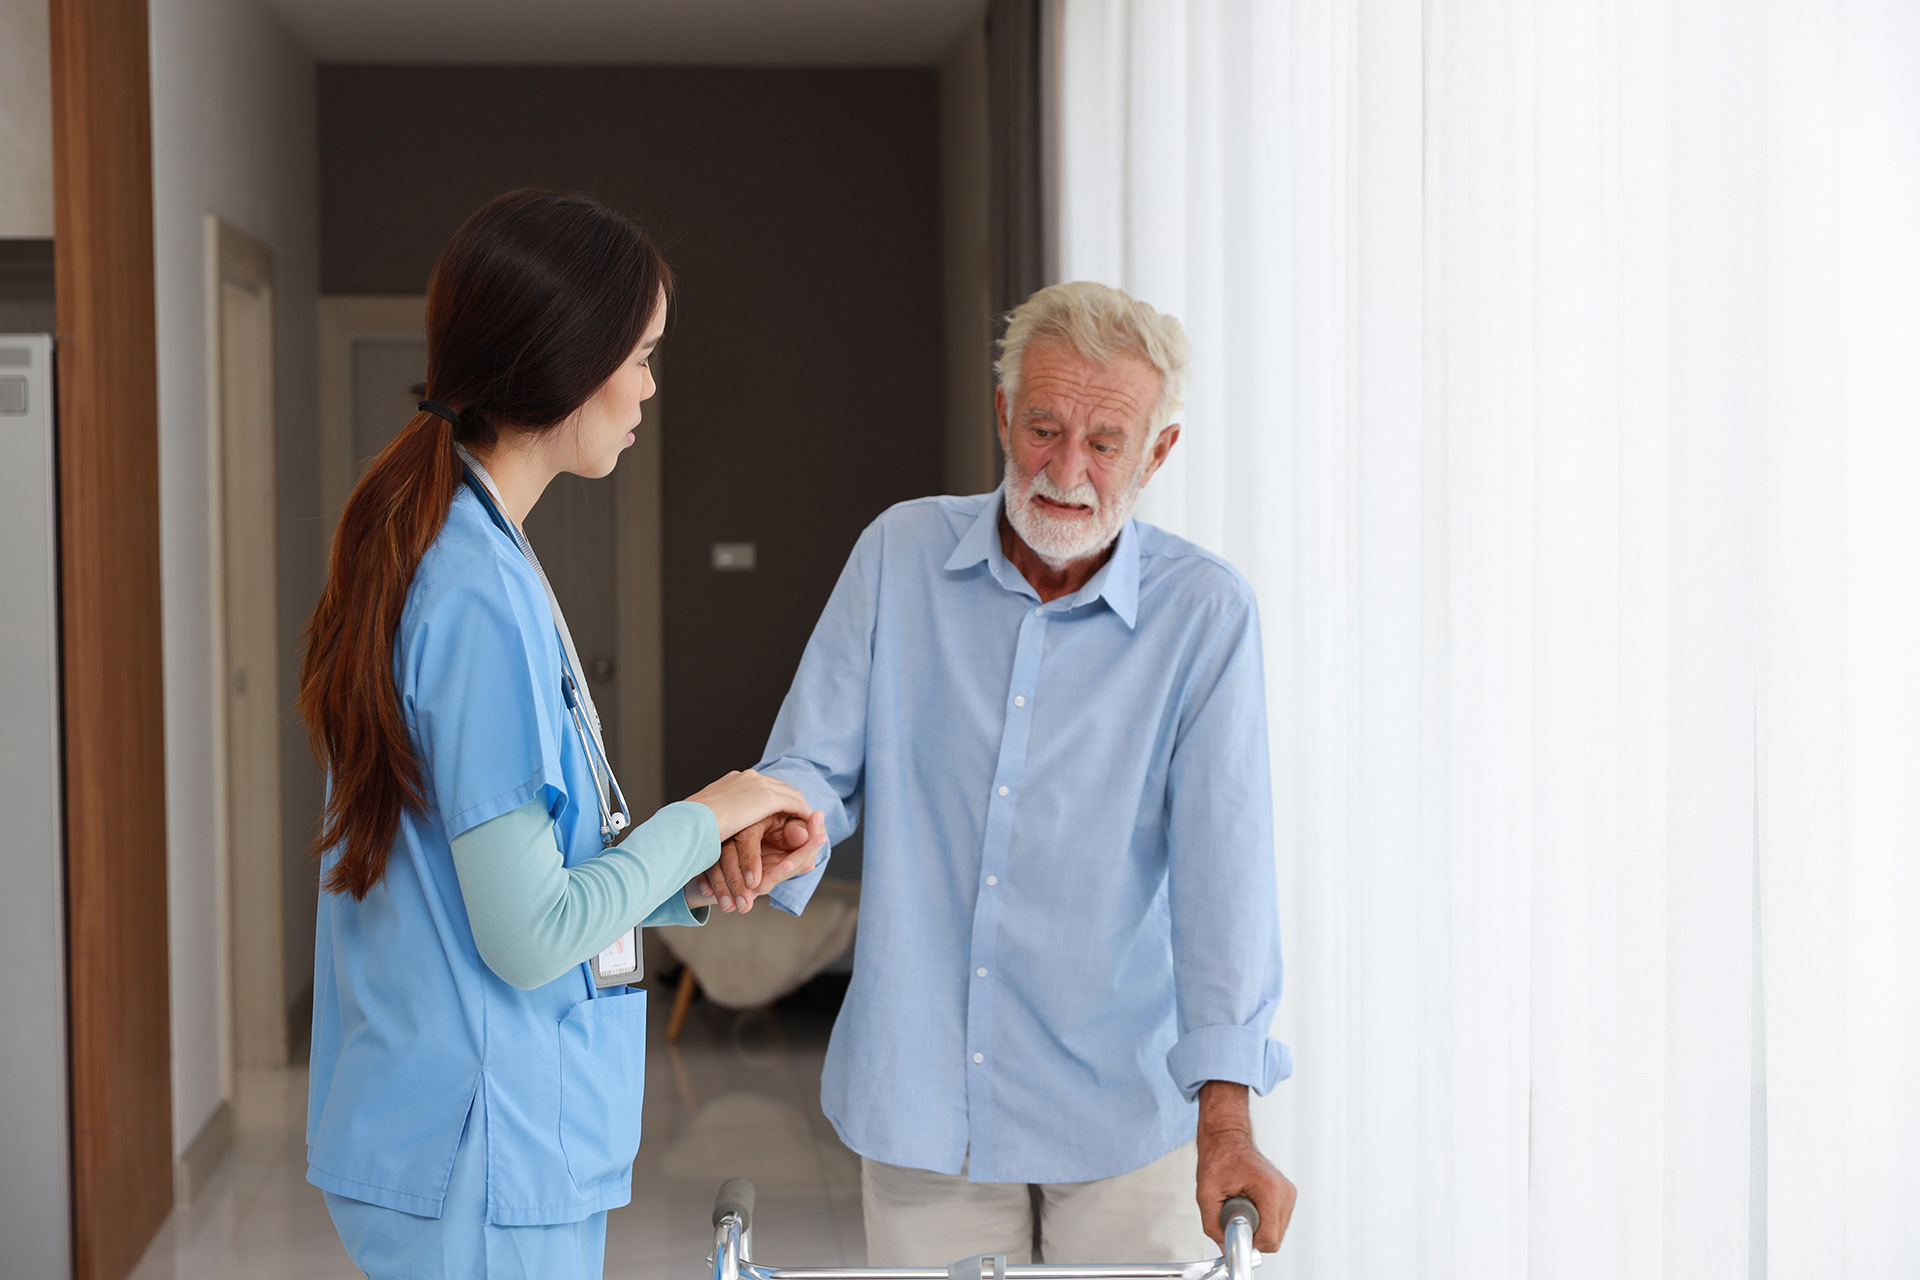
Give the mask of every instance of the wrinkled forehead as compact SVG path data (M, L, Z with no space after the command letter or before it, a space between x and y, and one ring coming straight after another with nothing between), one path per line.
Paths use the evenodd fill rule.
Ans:
M1023 416L1056 419L1066 425L1115 428L1144 432L1161 389L1161 375L1143 358L1130 352L1119 352L1101 363L1061 343L1031 346L1021 357L1021 376L1014 408Z

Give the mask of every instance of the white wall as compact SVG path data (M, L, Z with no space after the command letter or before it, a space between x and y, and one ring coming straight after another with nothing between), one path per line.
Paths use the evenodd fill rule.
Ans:
M211 211L272 248L276 272L276 393L279 438L282 690L291 703L294 644L317 578L317 362L318 222L314 62L257 0L154 0L150 7L168 794L169 902L175 1142L184 1153L223 1099L215 832L213 610L211 571L208 333L203 218ZM282 747L298 783L305 746L291 722ZM310 932L289 943L303 983L311 965Z
M0 237L50 238L53 233L52 163L49 43L49 11L46 0L0 0Z

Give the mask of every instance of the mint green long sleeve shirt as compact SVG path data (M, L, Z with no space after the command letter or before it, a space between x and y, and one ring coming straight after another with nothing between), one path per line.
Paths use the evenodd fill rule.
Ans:
M703 925L711 908L690 909L684 900L684 885L719 859L720 844L715 816L706 805L689 800L668 805L606 852L570 868L565 866L543 798L535 800L473 828L452 841L453 860L479 954L491 970L514 987L529 990L552 981L599 952L634 925Z

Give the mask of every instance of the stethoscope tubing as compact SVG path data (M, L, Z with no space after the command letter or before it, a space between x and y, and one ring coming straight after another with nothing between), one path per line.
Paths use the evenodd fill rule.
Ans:
M596 798L600 811L603 839L611 845L630 823L630 811L603 747L599 733L592 730L586 711L577 694L578 685L570 664L563 652L563 662L567 663L563 681L571 718L582 746L596 775ZM599 783L603 776L606 786L604 792Z
M589 692L579 678L575 648L560 605L534 549L523 531L505 515L503 499L486 468L462 445L456 443L454 448L477 484L472 486L488 508L491 516L506 529L540 581L546 595L561 644L562 693L594 779L603 843L615 844L631 822L630 811L608 759Z

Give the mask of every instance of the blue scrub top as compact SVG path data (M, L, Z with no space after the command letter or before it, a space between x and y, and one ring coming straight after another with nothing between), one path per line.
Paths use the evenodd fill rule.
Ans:
M308 1130L309 1182L336 1194L422 1216L439 1217L470 1107L486 1108L487 1222L501 1227L566 1223L627 1203L640 1134L646 1004L643 992L624 987L595 991L585 963L532 992L518 990L491 973L477 952L452 859L453 837L543 796L569 868L602 852L593 776L563 701L561 647L542 584L492 512L464 484L411 585L395 642L395 683L427 791L424 811L404 811L385 875L363 900L323 891L319 902ZM323 878L339 855L336 848L322 859Z

